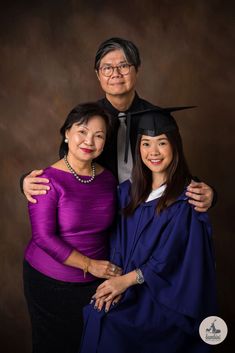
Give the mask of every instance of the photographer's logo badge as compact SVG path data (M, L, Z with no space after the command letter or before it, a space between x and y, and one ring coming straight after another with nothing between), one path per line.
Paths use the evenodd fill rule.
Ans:
M215 345L220 343L223 342L227 335L228 331L227 325L226 324L224 320L219 317L215 316L211 316L206 318L201 322L199 329L199 333L202 340L206 343L211 345Z

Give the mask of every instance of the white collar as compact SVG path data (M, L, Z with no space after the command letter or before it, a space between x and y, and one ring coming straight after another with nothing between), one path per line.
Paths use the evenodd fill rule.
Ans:
M166 188L166 184L163 185L156 189L152 190L145 202L149 202L157 198L160 198L163 194Z

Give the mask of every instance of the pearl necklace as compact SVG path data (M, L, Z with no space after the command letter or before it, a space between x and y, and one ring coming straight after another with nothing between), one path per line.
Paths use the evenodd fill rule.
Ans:
M64 160L67 167L78 181L85 184L90 183L94 180L96 175L95 164L92 162L91 166L92 170L92 174L91 178L86 180L87 179L81 179L74 169L72 168L67 159L67 157L68 156L64 155Z

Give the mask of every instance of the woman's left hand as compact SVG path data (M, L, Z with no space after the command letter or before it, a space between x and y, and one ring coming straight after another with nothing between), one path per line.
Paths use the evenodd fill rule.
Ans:
M113 306L117 304L120 300L122 295L120 294L117 296L112 300L107 300L108 295L101 298L96 299L94 306L94 308L98 310L100 312L105 304L105 312L108 312L111 306Z
M133 271L129 273L118 277L113 277L105 281L99 286L98 287L95 294L92 298L96 300L105 296L104 302L108 302L110 300L112 301L114 298L121 294L129 287L137 283L136 280L136 273L137 272Z

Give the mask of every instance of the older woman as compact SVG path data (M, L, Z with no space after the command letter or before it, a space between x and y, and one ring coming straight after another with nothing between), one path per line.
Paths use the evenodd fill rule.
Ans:
M50 179L50 191L45 195L37 196L37 204L29 203L29 213L32 230L32 237L25 251L24 270L24 289L32 324L33 352L42 353L57 352L70 353L77 352L79 346L82 329L82 309L90 300L102 278L108 278L119 275L122 270L105 259L108 257L107 244L115 213L116 182L111 172L98 165L95 160L103 150L109 125L109 118L104 110L94 103L78 105L69 114L61 130L62 138L61 148L64 152L64 157L44 170L44 177Z

